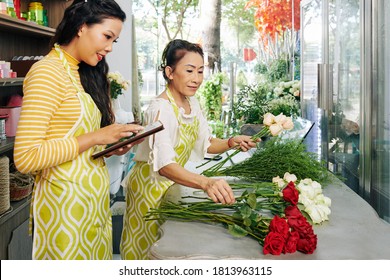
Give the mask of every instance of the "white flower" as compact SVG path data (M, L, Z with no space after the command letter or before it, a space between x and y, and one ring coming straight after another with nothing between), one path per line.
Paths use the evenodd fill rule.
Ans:
M330 207L331 205L331 200L330 198L323 195L324 194L320 194L315 197L314 201L316 204L320 204Z
M276 116L275 117L275 122L281 125L286 121L287 117L283 114L282 113Z
M282 125L282 127L286 130L291 130L294 126L294 124L291 118L289 117L287 117L285 121Z
M329 216L331 212L330 208L324 205L320 204L311 204L306 207L305 207L304 211L309 215L314 224L318 224L324 221L329 220Z
M276 123L277 124L273 124L269 126L269 129L272 136L276 136L280 134L283 130L283 128L280 124Z
M304 196L311 200L314 200L317 195L322 193L321 185L317 183L318 184L305 184L301 181L296 187L300 193L300 196ZM310 179L309 179L310 181L312 180ZM311 181L314 182L316 181Z
M286 172L284 175L283 179L287 182L292 182L290 181L294 182L298 179L297 178L294 174L290 174L289 172Z
M274 122L275 124L275 116L271 113L266 113L263 118L263 124L267 126L271 126Z
M272 182L277 184L279 186L277 187L283 188L285 184L285 180L281 178L278 176L276 178L275 176L272 180Z
M127 90L130 83L129 81L125 80L123 76L117 71L113 72L108 73L107 77L110 83L110 90L111 98L116 99L118 95L124 94L122 90Z

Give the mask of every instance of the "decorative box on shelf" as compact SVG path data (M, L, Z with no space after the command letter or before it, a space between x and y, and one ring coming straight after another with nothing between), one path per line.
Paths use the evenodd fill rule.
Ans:
M0 114L4 114L8 115L8 117L5 122L5 128L6 136L9 137L14 137L16 134L16 130L20 115L21 110L21 106L17 106L13 107L0 107Z

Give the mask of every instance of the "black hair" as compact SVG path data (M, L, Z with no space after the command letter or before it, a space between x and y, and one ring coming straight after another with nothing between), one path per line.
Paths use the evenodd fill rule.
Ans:
M66 45L70 43L84 24L88 26L101 23L105 18L120 19L123 23L126 19L126 14L114 0L76 0L65 10L63 18L56 30L55 36L51 39L51 48L56 42L60 45ZM114 123L115 117L111 105L111 101L109 89L109 82L107 76L109 68L104 57L96 66L91 66L81 61L79 67L79 72L82 85L87 93L90 94L102 115L101 123L101 127Z
M200 45L193 43L180 39L176 39L169 42L166 46L163 52L162 57L162 62L160 66L159 65L159 70L162 71L163 76L166 82L169 83L169 79L165 72L165 68L168 66L174 70L177 64L184 56L188 52L194 52L199 54L204 57L203 51Z

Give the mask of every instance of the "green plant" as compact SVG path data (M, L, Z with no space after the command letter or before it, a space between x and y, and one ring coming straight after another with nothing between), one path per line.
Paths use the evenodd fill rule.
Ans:
M112 99L116 99L119 95L123 94L123 90L127 90L129 85L129 81L125 80L121 73L117 72L110 72L107 77L109 81L110 85L110 91L111 97Z
M234 114L233 123L237 127L239 119L243 123L249 123L253 124L262 123L262 118L265 113L269 111L267 103L268 105L269 100L273 99L273 91L272 93L273 86L268 83L259 83L257 84L244 86L236 95L235 101L233 105L233 116Z
M211 168L203 172L204 175L209 177L216 176L231 176L253 182L266 181L272 181L272 178L288 172L296 175L299 180L309 178L320 183L327 182L330 178L330 174L324 164L318 160L316 155L306 151L306 147L300 140L292 139L282 139L275 137L266 141L263 147L261 147L249 158L241 162L228 167Z
M209 121L209 126L210 126L212 130L212 134L217 138L224 138L224 126L225 126L223 122L218 120L216 121Z
M270 112L275 115L283 114L287 116L299 116L300 114L300 105L296 98L290 95L287 95L282 97L273 99L269 101L268 105L269 111Z
M270 65L266 74L266 78L270 81L273 82L287 79L289 74L289 70L290 64L288 60L281 58L273 60L270 64Z
M204 82L198 91L200 103L205 110L207 120L211 121L212 120L217 121L215 120L220 120L222 112L222 86L226 78L225 74L221 72L213 74L208 81Z
M236 83L238 88L243 88L246 84L247 86L248 82L244 72L241 70L240 70L237 75Z
M264 63L259 63L255 65L254 69L255 73L260 74L266 74L268 70L268 68L266 64Z

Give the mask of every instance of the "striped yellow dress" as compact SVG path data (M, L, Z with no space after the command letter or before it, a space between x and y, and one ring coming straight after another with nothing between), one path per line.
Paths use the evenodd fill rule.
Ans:
M58 53L53 49L44 59L36 63L28 73L24 82L24 93L22 110L15 140L14 159L17 169L24 173L32 173L36 175L31 207L33 226L33 259L112 259L112 238L111 215L109 205L109 175L103 159L92 160L90 156L100 147L90 149L78 155L78 147L77 136L99 129L100 125L101 115L91 97L83 91L78 72L78 61L65 52Z
M200 107L195 98L190 101L192 114L185 119L183 112L178 108L169 92L167 90L169 101L163 99L157 98L145 113L145 118L148 122L152 122L158 118L164 125L164 130L150 137L138 146L135 160L138 160L131 171L127 179L126 194L126 209L124 217L124 223L120 247L122 259L148 259L149 249L159 238L159 229L160 223L157 221L145 221L144 217L150 208L157 208L166 191L174 182L164 177L158 175L157 172L161 167L173 162L177 163L184 166L189 159L194 150L197 150L198 159L203 158L205 152L209 144L209 134L207 122L201 113ZM144 160L146 155L147 160L143 161Z

